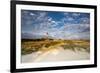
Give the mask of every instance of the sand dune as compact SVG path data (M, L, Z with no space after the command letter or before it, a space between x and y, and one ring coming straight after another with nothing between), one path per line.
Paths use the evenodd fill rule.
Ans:
M39 51L37 52L25 55L22 56L22 63L26 63L30 62L28 63L33 62L33 63L36 62L47 62L60 61L67 61L80 60L86 60L90 58L90 54L84 50L78 51L80 50L75 50L75 51L67 49L63 49L62 47L58 47L58 48L46 51L46 52Z

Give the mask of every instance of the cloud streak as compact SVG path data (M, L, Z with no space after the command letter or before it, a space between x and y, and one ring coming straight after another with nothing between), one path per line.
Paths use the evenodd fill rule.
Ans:
M90 14L88 13L84 13L68 12L52 12L42 11L26 10L22 10L21 13L21 27L22 31L21 32L23 36L24 34L22 33L29 33L31 35L32 33L32 36L45 35L47 34L45 33L49 33L48 36L50 36L56 39L89 39L90 35ZM33 36L32 38L34 38Z

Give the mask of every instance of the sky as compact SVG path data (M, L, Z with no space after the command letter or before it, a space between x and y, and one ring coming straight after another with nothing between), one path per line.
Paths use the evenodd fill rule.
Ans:
M47 37L51 37L55 39L89 39L90 37L90 13L74 12L62 12L56 11L58 12L54 11L44 11L28 10L21 10L21 32L22 38L32 39L33 37L33 39L36 38L41 38L46 36Z

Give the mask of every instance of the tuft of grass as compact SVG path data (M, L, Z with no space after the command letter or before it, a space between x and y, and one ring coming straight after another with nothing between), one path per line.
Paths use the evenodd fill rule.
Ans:
M22 48L21 51L22 56L23 55L33 53L31 52L35 52L39 50L39 48Z
M87 51L85 52L90 52L90 41L88 40L38 40L40 41L36 40L25 40L21 42L21 49L22 47L21 52L22 55L29 54L33 52L38 52L36 51L42 50L43 47L47 48L47 49L52 46L56 47L59 46L63 47L65 49L69 49L74 51L77 50L81 51L83 49Z

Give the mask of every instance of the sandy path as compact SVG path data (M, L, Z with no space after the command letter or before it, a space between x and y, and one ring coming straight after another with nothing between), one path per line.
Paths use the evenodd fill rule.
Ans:
M65 50L61 47L57 47L59 48L49 50L43 53L41 52L34 53L26 55L23 55L22 58L22 62L45 62L58 61L63 61L76 60L84 60L89 59L90 56L88 52L84 51L80 51L76 50L76 51L69 50L67 49Z

